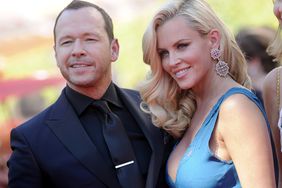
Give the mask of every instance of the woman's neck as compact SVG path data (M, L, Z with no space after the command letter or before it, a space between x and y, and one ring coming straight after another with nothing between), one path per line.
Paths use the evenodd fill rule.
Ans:
M212 79L208 79L205 84L204 82L203 84L192 89L194 93L196 99L197 107L204 106L215 103L226 91L233 87L240 87L241 85L236 82L230 77L223 78L216 75L217 76Z

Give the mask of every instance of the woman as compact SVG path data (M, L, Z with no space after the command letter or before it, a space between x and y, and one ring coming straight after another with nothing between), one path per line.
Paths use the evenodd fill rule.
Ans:
M279 173L278 188L282 188L282 149L281 144L282 138L281 140L282 132L282 109L281 111L282 103L282 88L281 90L282 85L281 81L282 69L280 66L270 72L266 77L264 81L263 93L263 97L265 108L270 124L272 133L274 140L277 156L279 167ZM273 10L274 14L279 22L279 26L276 37L271 45L267 49L269 54L275 57L275 61L280 62L282 58L282 44L281 37L282 9L282 0L278 0L274 2L274 6Z
M236 41L246 58L247 62L247 72L251 79L252 83L253 90L257 97L262 101L262 93L263 83L266 76L270 71L279 66L279 62L273 62L274 57L269 55L266 51L269 44L273 39L276 33L275 29L268 27L255 27L246 27L239 30L235 37Z
M257 98L250 90L250 80L246 72L246 62L234 38L206 2L202 0L174 0L159 10L148 27L143 38L143 45L144 61L151 66L151 73L142 87L141 92L144 102L141 108L151 113L153 122L156 126L164 129L179 140L167 161L167 173L168 181L171 187L186 187L193 188L204 187L208 188L215 187L257 187L268 188L275 187L274 169L272 151L265 115Z

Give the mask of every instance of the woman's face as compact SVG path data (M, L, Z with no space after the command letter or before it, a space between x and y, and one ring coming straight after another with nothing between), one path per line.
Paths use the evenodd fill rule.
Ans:
M192 88L196 86L196 84L201 84L200 80L201 81L213 72L214 72L213 68L214 64L212 62L210 55L210 50L212 47L212 43L208 36L201 36L199 32L190 27L185 17L181 16L177 16L167 21L157 29L157 50L162 62L162 66L165 71L175 80L181 89L188 89Z
M274 3L273 11L275 16L276 16L280 24L282 23L282 16L281 18L282 14L282 1L280 0L275 0Z

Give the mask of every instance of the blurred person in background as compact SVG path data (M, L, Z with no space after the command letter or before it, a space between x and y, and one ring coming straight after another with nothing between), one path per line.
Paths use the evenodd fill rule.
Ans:
M165 164L169 151L169 137L160 129L153 126L148 115L141 111L139 107L141 99L137 91L120 88L112 82L111 64L118 59L119 51L119 44L113 33L112 20L106 12L96 5L89 2L75 0L60 12L56 19L54 29L54 47L57 64L67 84L56 102L46 109L26 122L11 131L11 143L12 153L8 162L9 172L9 188L38 188L42 187L55 188L121 188L145 188L166 187L165 178Z
M251 79L252 83L253 90L258 97L262 102L262 93L263 83L266 75L273 69L279 66L279 64L277 61L273 61L274 57L269 55L266 50L270 43L274 39L275 35L275 30L269 27L250 27L239 30L236 36L236 40L244 55L247 61L247 67L248 73Z
M277 153L278 162L279 166L279 183L277 187L282 188L282 88L282 84L281 80L282 76L282 68L281 66L272 70L266 77L263 86L263 96L264 104L268 118L270 123L273 136ZM282 23L282 0L273 0L274 4L273 8L273 12L279 22L279 26L277 30L276 36L268 48L267 51L270 55L275 57L275 61L281 63L282 57L282 42L281 38L282 30L281 31Z
M275 188L275 171L274 162L276 157L271 144L269 125L262 105L254 93L250 91L250 79L247 73L246 61L232 34L205 0L173 0L161 8L154 16L143 37L143 44L144 62L150 66L151 72L140 91L144 100L143 109L152 115L152 119L155 126L160 127L179 139L167 162L167 178L171 187L208 188L224 187Z
M8 186L8 178L7 173L8 175L8 169L6 164L8 159L10 155L8 154L4 154L0 156L0 188L7 188Z

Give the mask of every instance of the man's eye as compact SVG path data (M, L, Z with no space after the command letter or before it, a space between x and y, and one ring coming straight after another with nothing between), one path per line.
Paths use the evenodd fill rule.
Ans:
M65 41L61 42L62 47L63 46L71 43L73 42L70 40Z
M98 41L94 38L86 38L86 41L93 42Z

